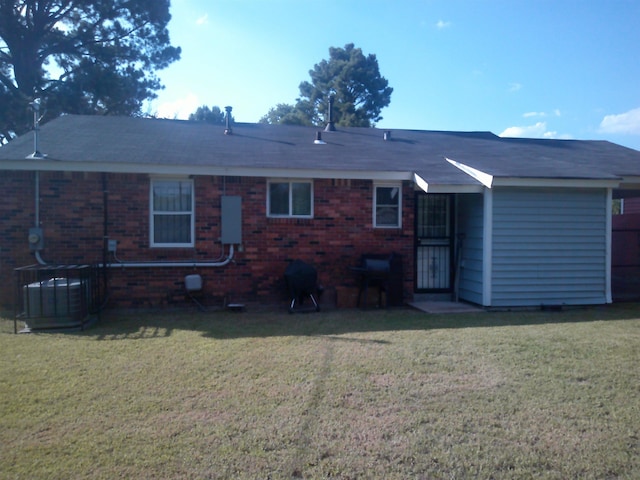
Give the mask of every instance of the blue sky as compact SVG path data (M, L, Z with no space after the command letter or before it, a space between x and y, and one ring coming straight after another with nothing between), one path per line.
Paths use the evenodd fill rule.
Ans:
M182 59L158 74L166 87L148 107L149 112L167 118L185 118L199 106L232 106L236 121L255 122L277 103L295 103L300 82L309 79L309 70L323 59L327 59L329 47L353 43L366 54L376 54L381 72L394 90L389 107L384 109L378 127L436 130L489 131L505 136L569 139L604 139L640 150L640 0L512 0L508 1L346 0L172 0L169 28L173 44L183 47Z

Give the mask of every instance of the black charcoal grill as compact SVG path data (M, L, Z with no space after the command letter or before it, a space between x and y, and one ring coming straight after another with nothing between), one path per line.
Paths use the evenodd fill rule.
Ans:
M350 269L359 277L358 306L367 306L368 293L369 287L375 287L378 291L378 305L382 306L382 294L385 293L385 307L402 304L402 270L401 257L394 253L388 255L384 254L365 254L361 256L360 265Z
M289 313L294 313L295 309L296 303L302 305L306 297L310 297L313 304L312 308L316 311L321 310L315 296L321 290L317 282L317 272L314 267L300 260L293 260L286 269L284 274L285 280L291 301L289 309Z

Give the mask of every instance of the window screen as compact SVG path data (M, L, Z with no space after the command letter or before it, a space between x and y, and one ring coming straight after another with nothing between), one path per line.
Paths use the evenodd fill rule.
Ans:
M376 186L375 191L375 227L400 227L400 206L401 190L400 186Z
M152 216L151 221L152 225L151 230L152 235L151 244L155 246L193 246L193 212L194 208L193 185L192 180L152 180L151 202Z

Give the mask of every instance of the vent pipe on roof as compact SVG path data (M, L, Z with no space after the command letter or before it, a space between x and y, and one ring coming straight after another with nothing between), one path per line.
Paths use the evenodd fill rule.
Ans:
M231 115L232 107L230 106L226 106L225 109L226 114L225 119L225 127L224 134L226 135L230 135L232 134L231 121Z
M390 141L391 139L391 131L384 131L383 136L383 140L386 141Z
M316 139L314 140L314 144L319 145L323 145L327 143L322 140L322 138L321 131L317 131L316 134Z
M47 156L39 151L39 129L40 131L39 123L40 119L39 115L41 99L37 98L29 103L34 113L34 152L26 157L28 159L42 159Z
M335 131L336 129L334 124L333 115L333 111L334 95L329 95L328 100L328 122L324 130L327 131Z

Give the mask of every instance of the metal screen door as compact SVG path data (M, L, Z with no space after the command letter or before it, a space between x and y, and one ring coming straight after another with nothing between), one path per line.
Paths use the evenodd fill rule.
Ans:
M418 194L416 205L416 291L449 291L451 287L452 275L451 269L452 261L452 219L451 196L444 194Z

